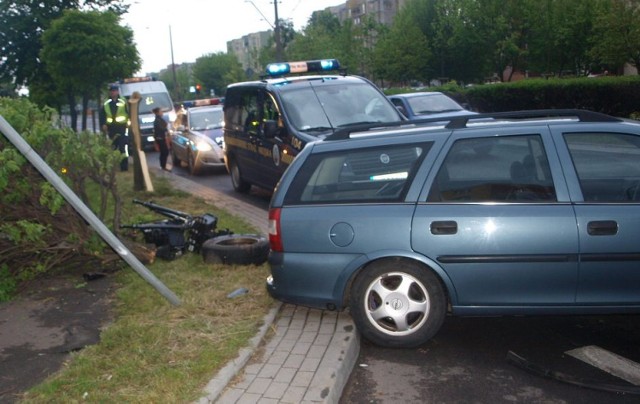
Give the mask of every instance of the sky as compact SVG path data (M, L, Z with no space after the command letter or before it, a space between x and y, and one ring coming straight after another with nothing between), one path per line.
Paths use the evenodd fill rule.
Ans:
M226 42L250 33L271 30L275 21L275 8L272 0L133 0L129 12L122 17L122 24L130 27L134 33L134 39L142 61L141 75L162 70L172 63L172 47L173 49L173 61L177 64L194 62L198 57L208 54L227 51ZM278 0L278 15L280 20L291 20L296 30L303 28L313 12L327 7L345 4L346 0Z

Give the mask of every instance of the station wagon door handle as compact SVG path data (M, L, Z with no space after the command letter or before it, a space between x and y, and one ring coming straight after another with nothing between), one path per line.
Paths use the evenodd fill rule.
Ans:
M606 220L602 221L592 221L588 223L587 231L589 235L597 236L606 235L616 235L618 231L618 225L616 221L610 220Z
M430 226L431 233L435 235L451 235L457 233L457 222L453 221L433 221Z

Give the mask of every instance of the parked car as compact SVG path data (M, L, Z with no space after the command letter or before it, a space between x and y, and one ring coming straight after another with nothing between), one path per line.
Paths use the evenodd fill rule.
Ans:
M223 170L224 166L223 142L223 129L224 123L222 106L218 105L210 105L212 106L195 107L179 111L174 126L171 145L172 162L174 166L180 166L182 161L186 162L190 173L196 175L209 168Z
M410 120L418 120L427 118L446 117L461 115L474 114L474 112L467 110L457 102L448 96L440 92L415 92L409 93L392 95L388 97L394 105L399 109L402 114Z
M386 97L373 83L363 77L332 73L341 67L336 59L327 60L307 61L269 64L266 70L268 77L263 80L231 84L227 88L225 98L225 161L234 189L239 192L247 192L253 184L271 192L285 170L307 143L324 137L343 127L370 122L393 122L404 119ZM313 73L313 75L300 75L300 73Z
M379 345L394 347L418 346L436 334L447 314L463 316L635 313L640 311L640 123L575 109L488 114L448 118L446 125L377 125L368 131L360 127L358 134L345 130L308 145L291 164L272 196L269 213L271 274L266 283L271 296L283 301L322 309L339 310L348 308L362 336Z

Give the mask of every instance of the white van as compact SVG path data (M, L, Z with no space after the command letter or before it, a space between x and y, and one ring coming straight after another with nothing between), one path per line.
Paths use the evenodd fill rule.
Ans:
M120 88L120 95L128 99L135 91L139 92L141 96L141 100L139 104L139 123L140 127L142 144L141 145L142 149L152 149L154 144L153 127L153 123L155 116L152 111L156 107L160 107L164 113L164 117L167 122L174 122L176 115L171 97L165 85L162 81L156 80L150 77L137 77L123 80L117 83Z

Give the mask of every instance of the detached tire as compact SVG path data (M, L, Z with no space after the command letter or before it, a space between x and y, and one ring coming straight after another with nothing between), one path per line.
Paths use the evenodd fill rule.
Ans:
M204 242L201 249L204 261L207 263L216 264L259 265L267 261L269 250L269 243L266 238L258 235L246 234L240 234L238 235L225 235L209 239Z

